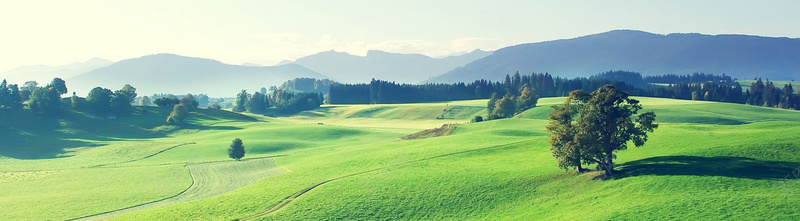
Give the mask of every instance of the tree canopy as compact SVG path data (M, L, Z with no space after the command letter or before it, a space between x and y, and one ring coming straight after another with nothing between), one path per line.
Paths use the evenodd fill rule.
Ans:
M187 107L186 107L182 104L178 104L173 106L173 110L168 117L166 121L167 123L172 124L182 124L188 116L189 111Z
M232 143L229 149L228 148L228 153L229 157L236 160L240 160L245 155L245 151L243 143L241 139L237 138L232 141Z
M233 110L235 112L242 112L246 111L246 110L245 106L249 98L249 95L246 90L242 90L237 96Z
M642 147L648 139L647 132L652 132L659 126L654 122L656 115L652 111L637 115L642 108L638 101L629 97L628 93L617 89L611 85L606 85L588 95L581 91L573 91L565 102L560 106L552 106L556 110L549 115L550 122L546 129L551 133L550 139L551 149L561 168L577 167L581 171L580 165L596 164L598 168L605 171L607 176L613 175L613 161L616 157L615 152L627 149L627 143L631 140L636 147ZM636 115L635 121L631 118Z

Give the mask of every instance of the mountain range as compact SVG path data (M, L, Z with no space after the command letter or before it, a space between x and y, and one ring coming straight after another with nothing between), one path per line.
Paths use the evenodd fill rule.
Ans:
M9 82L21 85L26 81L36 81L41 84L48 84L53 78L58 77L65 79L73 77L95 69L107 66L112 64L112 61L100 58L93 58L83 62L76 62L64 65L57 66L37 65L30 65L22 66L0 73L0 79L5 79Z
M465 54L440 58L434 58L419 54L401 54L374 50L369 50L365 56L356 56L343 52L327 51L297 59L294 63L308 68L339 82L346 83L368 83L372 78L405 83L415 84L473 61L491 54L491 52L476 50Z
M736 35L671 34L665 35L654 34L641 31L619 30L575 38L517 45L500 49L490 55L431 79L427 82L442 83L474 81L478 79L501 80L508 74L513 74L518 71L523 74L538 73L548 73L565 78L584 77L610 70L624 70L640 72L644 75L685 74L695 73L724 74L742 79L750 79L760 77L776 80L800 80L800 39Z
M93 88L98 86L116 90L122 88L125 84L129 84L136 88L139 95L150 95L156 93L170 93L174 94L199 93L206 94L212 97L233 97L243 89L247 90L251 93L261 88L280 84L288 80L301 77L307 77L323 79L327 77L296 64L290 64L278 66L265 66L261 67L225 64L211 59L187 57L171 54L156 54L120 61L108 66L96 69L65 80L70 91L75 91L81 96L85 96Z
M508 74L545 73L564 78L585 77L611 70L622 70L639 72L646 75L706 73L711 74L725 74L739 79L766 78L772 80L800 80L800 39L737 35L673 34L663 35L631 30L618 30L575 38L517 45L504 48L491 52L477 50L461 55L442 58L433 58L418 54L402 54L371 50L363 57L342 52L328 51L300 58L294 61L284 61L274 66L261 66L257 64L230 65L212 59L188 57L171 54L156 54L116 62L95 58L88 61L53 67L40 65L24 66L0 73L0 78L7 79L11 83L21 84L28 80L35 80L44 85L56 76L66 80L68 88L84 97L93 87L100 86L115 90L129 84L137 88L142 95L157 93L203 93L215 97L232 97L243 89L253 92L263 87L277 86L288 80L301 77L334 80L345 83L365 83L374 78L402 83L438 83L469 82L480 79L501 80Z

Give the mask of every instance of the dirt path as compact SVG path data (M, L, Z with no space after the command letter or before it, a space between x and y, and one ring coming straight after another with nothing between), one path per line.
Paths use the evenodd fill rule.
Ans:
M393 167L405 165L414 163L461 154L475 152L490 149L508 146L511 145L530 141L534 139L525 140L509 143L487 147L463 151L456 152L434 156L405 162L394 165L386 166L346 175L323 181L294 193L268 208L267 210L261 212L238 220L252 220L275 212L283 208L301 196L318 187L330 182L354 176L372 172Z
M275 164L274 160L271 156L270 158L261 158L238 161L232 161L190 164L186 166L189 170L193 181L191 186L175 196L151 202L129 207L88 216L76 218L70 220L104 220L128 213L148 209L161 207L220 195L237 189L268 177L279 175L287 172Z

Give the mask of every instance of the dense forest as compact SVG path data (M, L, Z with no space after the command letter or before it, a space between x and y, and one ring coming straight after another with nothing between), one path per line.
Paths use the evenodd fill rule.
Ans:
M757 78L748 90L743 90L742 86L729 76L698 73L690 75L668 75L643 77L640 73L624 71L609 71L585 78L568 79L553 77L547 73L534 73L530 75L507 75L504 81L491 82L493 81L479 80L471 83L439 84L424 84L420 85L402 84L373 79L369 84L332 84L327 98L330 104L380 104L429 102L491 98L492 94L520 96L525 87L529 87L537 97L567 96L573 90L592 91L607 84L612 85L635 96L642 96L694 100L714 101L793 109L800 109L800 94L789 84L775 86L774 82Z

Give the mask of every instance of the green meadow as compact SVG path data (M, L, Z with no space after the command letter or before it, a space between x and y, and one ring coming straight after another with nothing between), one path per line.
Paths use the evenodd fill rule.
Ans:
M25 113L0 113L0 213L8 220L332 220L722 220L800 220L800 112L796 111L735 104L640 97L646 111L655 111L659 125L644 147L617 152L615 176L604 178L600 172L577 173L560 169L550 151L545 127L551 105L560 104L565 98L542 98L537 107L509 119L469 123L474 116L486 116L486 100L386 105L325 105L318 109L278 118L203 109L191 112L187 125L170 126L163 123L170 110L153 107L137 107L131 116L110 119L73 111L56 118L35 118ZM446 124L460 124L449 136L404 141L399 137ZM235 137L243 140L247 153L241 161L230 160L226 150Z

